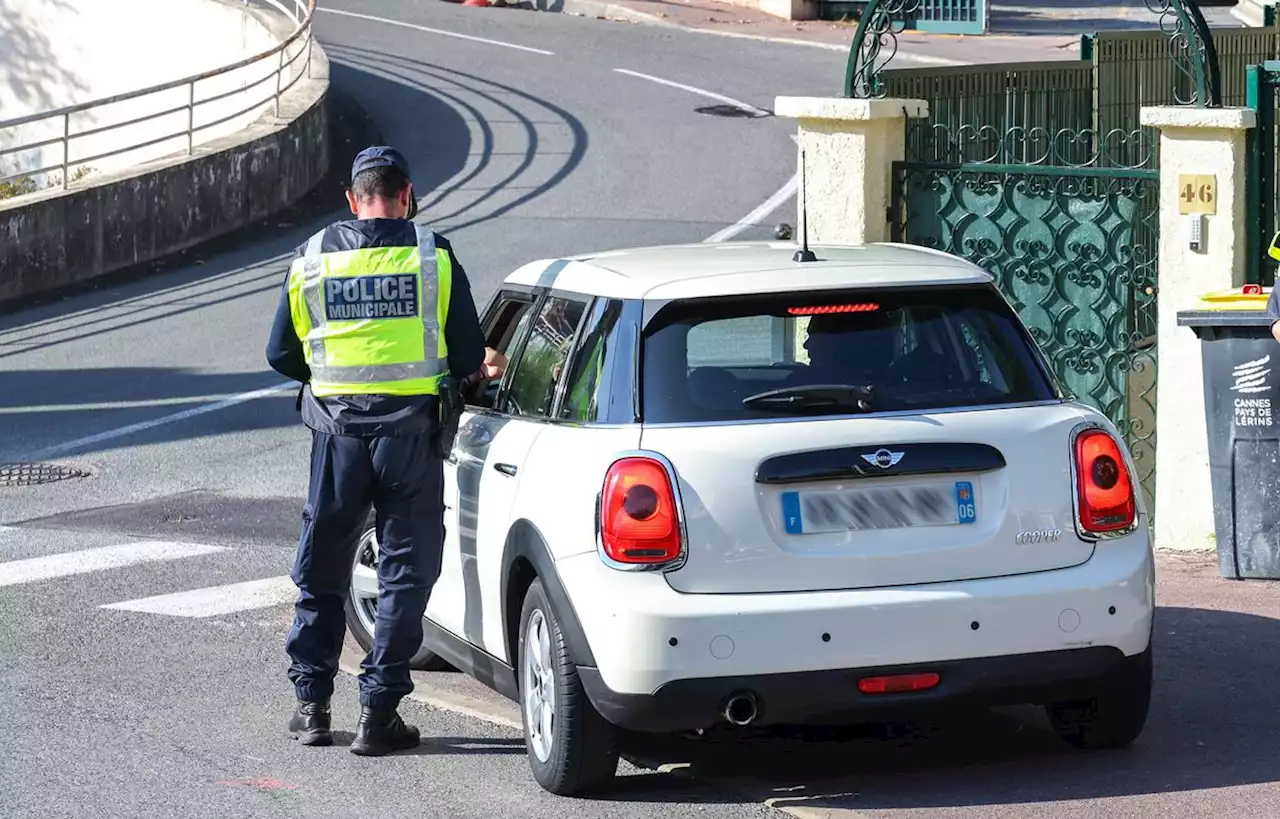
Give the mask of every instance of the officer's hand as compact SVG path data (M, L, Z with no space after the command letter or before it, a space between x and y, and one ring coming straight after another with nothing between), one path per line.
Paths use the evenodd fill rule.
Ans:
M506 356L500 352L492 348L486 347L485 352L485 358L480 371L485 379L494 379L501 378L508 364L508 360Z

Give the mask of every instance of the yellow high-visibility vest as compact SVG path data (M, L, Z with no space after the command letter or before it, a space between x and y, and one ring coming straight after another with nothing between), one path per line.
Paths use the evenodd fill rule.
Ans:
M447 347L444 335L451 288L451 262L447 251L436 247L433 230L415 224L418 245L368 248L320 253L324 229L309 239L302 258L295 260L289 272L288 293L294 329L303 343L305 359L311 370L311 391L317 397L357 394L409 395L438 394L440 378L447 372Z

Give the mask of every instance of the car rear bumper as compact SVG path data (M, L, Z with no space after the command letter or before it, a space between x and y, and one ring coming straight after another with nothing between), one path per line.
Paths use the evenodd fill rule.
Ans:
M949 667L951 676L928 697L937 698L970 690L1018 690L1023 676L1096 676L1111 660L1139 654L1148 647L1154 606L1154 566L1146 528L1126 538L1099 544L1090 560L1071 568L1010 577L883 589L777 594L684 594L674 591L660 574L619 572L604 566L595 555L574 556L556 564L594 659L583 670L584 683L605 712L613 701L632 704L616 713L640 707L628 694L663 702L668 710L679 711L672 699L697 700L696 711L723 709L718 699L747 684L777 690L777 697L816 698L815 690L832 690L829 700L840 706L848 695L861 704L854 675L885 668ZM776 698L769 711L786 711Z
M852 722L862 718L883 718L944 704L992 705L1057 702L1087 696L1096 681L1126 664L1125 654L1115 647L1093 647L1043 653L876 668L816 671L752 676L681 679L666 683L651 694L621 694L608 688L597 669L579 667L579 675L594 706L609 721L628 730L664 733L698 729L725 722L724 711L732 698L749 694L754 698L757 715L751 725ZM939 675L939 683L932 689L904 694L863 694L857 684L864 677L931 672Z

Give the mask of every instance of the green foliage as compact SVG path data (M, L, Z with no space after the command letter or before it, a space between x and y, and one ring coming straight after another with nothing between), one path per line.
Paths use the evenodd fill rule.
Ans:
M0 200L3 200L36 192L41 189L39 184L31 177L27 176L8 182L0 182ZM94 169L89 166L80 166L73 171L70 176L70 183L78 182L90 174ZM52 174L45 186L46 189L61 186L61 176Z

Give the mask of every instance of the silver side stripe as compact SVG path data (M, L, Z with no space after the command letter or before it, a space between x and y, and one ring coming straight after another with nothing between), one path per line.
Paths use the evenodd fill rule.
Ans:
M323 270L320 257L322 241L325 233L324 228L309 239L304 254L303 279L303 294L313 332L323 329L325 318L321 294L321 282ZM325 352L323 338L314 336L309 343L312 359L312 367L323 367L325 363Z
M324 366L311 368L314 381L322 383L376 383L433 378L437 373L434 361L426 361L400 364L365 366Z
M424 357L434 364L438 356L438 266L434 233L430 228L415 223L421 271L420 278L422 293L422 306Z

